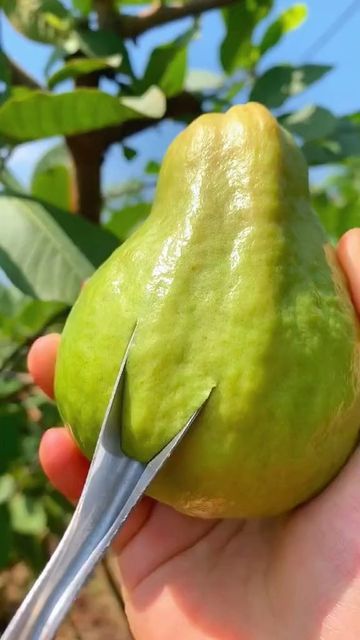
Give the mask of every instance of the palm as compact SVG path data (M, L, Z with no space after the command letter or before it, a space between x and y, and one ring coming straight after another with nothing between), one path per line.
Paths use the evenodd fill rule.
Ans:
M120 554L120 563L129 620L137 640L203 640L213 638L224 640L311 640L315 638L353 640L360 638L360 621L354 607L353 620L345 605L359 599L360 579L360 544L358 540L360 513L354 514L353 500L356 496L355 476L360 472L360 455L357 455L331 487L309 505L297 510L292 516L264 521L204 521L188 518L160 505L155 505L142 528ZM344 629L350 628L349 634L345 636ZM297 620L302 622L296 627Z
M169 508L145 499L133 513L117 542L127 614L136 640L358 640L360 636L360 502L358 494L358 479L360 475L360 452L357 452L337 479L320 496L290 515L266 521L205 521L182 516ZM78 498L89 466L65 429L52 429L44 435L40 450L40 458L44 469L52 483L71 500ZM29 356L29 367L37 383L51 396L53 375L59 336L47 336L36 342ZM355 306L360 313L360 230L353 230L344 236L340 244L338 254L348 279Z

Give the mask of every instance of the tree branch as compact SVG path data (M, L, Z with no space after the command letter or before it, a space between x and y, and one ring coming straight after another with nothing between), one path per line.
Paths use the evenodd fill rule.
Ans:
M104 146L98 132L90 132L85 134L81 134L67 138L67 145L72 157L75 169L76 185L76 194L75 211L95 224L99 223L102 204L101 185L101 171L104 155Z
M93 0L93 8L97 14L98 20L98 24L101 29L114 30L118 22L120 16L115 7L114 0Z
M72 158L75 171L74 192L74 211L95 224L99 224L102 205L101 178L101 172L104 155L104 147L101 140L94 134L99 132L87 132L89 133L68 137L65 139ZM98 87L100 75L96 72L77 77L75 83L76 88L81 87Z
M240 1L238 0L191 0L185 4L168 6L164 4L158 5L146 13L135 16L125 14L117 16L118 30L119 34L124 38L128 38L135 39L145 32L155 27L163 25L186 17L197 16L209 10L226 7Z

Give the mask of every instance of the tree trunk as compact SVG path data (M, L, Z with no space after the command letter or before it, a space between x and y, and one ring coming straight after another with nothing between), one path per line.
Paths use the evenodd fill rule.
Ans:
M75 192L75 211L95 224L99 224L102 205L101 186L101 170L104 156L103 147L96 144L96 137L89 134L85 134L68 138L67 143L73 159L75 170L76 185Z

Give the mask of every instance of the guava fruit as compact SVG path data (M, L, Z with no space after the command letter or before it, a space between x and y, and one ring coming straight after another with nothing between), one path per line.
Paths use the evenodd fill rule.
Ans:
M293 140L262 105L252 103L231 108L226 114L204 114L191 124L172 142L163 161L152 211L145 223L105 262L84 287L68 319L62 337L56 371L56 397L63 418L87 457L92 455L115 376L136 322L137 326L127 365L121 433L123 449L128 455L144 462L152 458L178 431L211 392L209 400L177 450L151 486L148 494L186 514L203 517L259 517L284 513L319 492L339 471L356 445L360 423L360 371L359 328L345 282L334 253L310 205L306 162Z

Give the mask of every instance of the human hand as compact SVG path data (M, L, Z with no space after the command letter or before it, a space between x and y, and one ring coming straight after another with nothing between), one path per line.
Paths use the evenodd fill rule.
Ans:
M115 546L119 561L127 615L135 640L358 640L360 634L360 451L356 451L340 474L321 495L282 518L251 521L229 520L202 520L184 516L148 498L144 498L131 515ZM76 446L66 428L57 428L46 431L41 442L40 459L45 472L55 487L74 502L79 497L89 465ZM29 368L35 380L47 394L52 395L53 375L59 336L51 335L38 339L29 353ZM354 303L360 315L360 228L346 233L338 246L338 256L347 276Z

